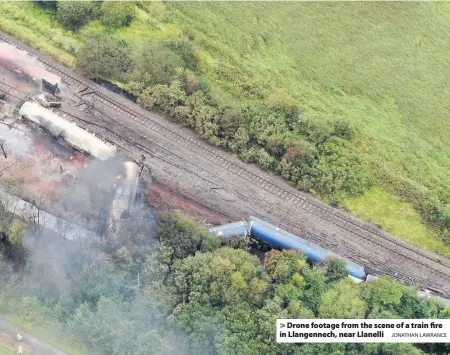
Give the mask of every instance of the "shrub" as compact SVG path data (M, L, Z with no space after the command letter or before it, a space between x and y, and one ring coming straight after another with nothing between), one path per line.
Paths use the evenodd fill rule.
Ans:
M205 229L200 227L191 219L179 213L173 213L161 221L157 234L157 239L163 244L170 247L173 259L183 259L190 255L194 255L196 251L212 251L220 247L220 237L211 234Z
M93 5L91 1L58 1L57 6L56 18L62 25L64 27L73 31L77 30L89 22L92 13Z
M347 269L346 262L340 259L335 258L331 258L329 261L328 259L325 275L326 278L328 283L331 283L339 281L347 277L348 273Z
M175 78L178 68L183 68L183 61L178 54L158 43L146 42L142 42L137 44L132 53L133 70L130 79L133 81L142 83L144 87L160 84L168 84Z
M197 57L195 49L191 41L186 38L176 38L170 39L167 43L167 47L178 54L184 62L185 66L189 69L193 71L197 70Z
M270 156L264 149L261 149L251 148L247 151L240 155L246 162L252 163L256 163L262 168L266 170L269 170L273 168L275 160L274 157Z
M160 84L148 87L142 91L138 98L138 103L142 105L147 108L151 108L160 110L167 113L171 113L173 109L179 106L184 106L186 100L186 96L182 87L182 83L179 81L175 81L169 85L164 85Z
M118 79L124 76L129 67L130 61L128 57L127 41L112 36L102 32L98 32L90 36L78 52L76 59L77 67L92 78L104 77Z
M284 154L285 150L285 144L284 137L281 135L277 134L269 137L266 144L266 150L271 154L278 158L282 156Z
M122 26L128 26L131 22L134 16L136 3L132 2L103 1L100 11L102 15L101 17L101 21L106 27L113 28L118 28Z

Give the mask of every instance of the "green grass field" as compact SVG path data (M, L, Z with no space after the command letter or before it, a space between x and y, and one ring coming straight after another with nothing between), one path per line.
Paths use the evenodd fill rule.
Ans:
M194 39L199 49L199 73L207 83L215 98L223 104L262 101L270 105L293 102L299 104L308 118L329 120L341 117L351 121L359 133L353 148L377 174L380 185L360 198L344 201L343 205L362 217L376 223L416 244L450 256L450 248L441 242L436 231L422 224L421 217L411 208L421 203L415 199L416 191L436 191L450 187L450 102L449 98L450 66L450 41L450 9L448 4L434 3L330 3L200 2L170 2L166 4L149 2L141 3L130 26L116 30L116 34L131 39L159 39L187 35ZM50 13L30 3L0 3L0 27L31 43L68 64L73 64L73 55L89 32L102 27L99 21L94 21L76 34L63 30L53 19Z
M441 253L450 258L450 252L448 247L439 240L437 232L422 223L419 213L412 208L411 204L403 202L397 197L379 188L375 188L362 196L345 201L344 206L360 217L368 221L371 221L380 225L386 230L394 234L407 240L413 244L417 245L435 252Z
M0 344L0 355L7 355L16 354L16 350L15 350L11 347L7 346L3 344Z
M450 70L448 35L450 31L450 22L435 9L435 4L417 3L303 3L281 4L241 3L237 4L217 3L210 4L178 3L170 5L173 20L186 32L191 33L202 42L205 52L205 73L214 90L223 101L249 96L241 87L247 82L257 84L266 100L281 91L303 105L309 115L330 118L340 116L350 119L363 133L356 149L376 166L383 166L395 175L407 177L429 188L450 185L450 148L449 144L450 128L448 89Z

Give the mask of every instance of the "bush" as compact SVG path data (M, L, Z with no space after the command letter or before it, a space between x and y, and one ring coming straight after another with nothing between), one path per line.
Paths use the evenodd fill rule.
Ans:
M313 145L305 140L298 139L296 140L292 140L286 144L284 148L285 152L284 155L284 159L288 162L294 165L298 165L310 159L316 155L315 148Z
M58 2L56 1L37 0L36 0L33 0L33 2L37 4L41 7L45 9L56 10Z
M257 163L259 166L265 170L269 170L273 168L274 166L275 158L271 156L263 149L250 148L249 150L244 153L241 154L241 156L246 162L253 163Z
M282 156L284 154L285 150L285 143L284 138L282 135L276 134L278 135L273 135L268 138L266 145L266 150L271 154L278 158Z
M195 254L196 251L212 251L220 247L220 239L218 236L212 235L205 229L198 226L193 220L178 213L173 213L161 221L157 234L157 238L160 242L160 243L169 247L171 251L172 258L178 259L182 259Z
M124 76L129 67L130 61L128 57L128 53L127 42L102 32L98 32L89 37L79 51L76 58L77 67L83 71L87 75L92 78L105 77L115 79L119 79Z
M185 66L189 69L193 71L197 70L197 58L195 49L191 41L186 38L176 38L174 39L170 39L167 43L167 47L169 48L178 54L184 62Z
M236 132L233 138L233 140L230 144L230 148L235 152L243 152L246 148L247 147L250 140L250 137L247 129L243 127L239 127Z
M144 87L160 84L168 84L175 78L178 68L184 68L184 63L180 56L173 51L158 43L146 42L138 43L132 52L132 56L133 70L129 80L139 83Z
M242 126L243 122L242 116L239 113L229 109L225 109L221 114L219 120L219 127L218 129L219 137L227 141L231 140L231 139L237 132L238 128Z
M106 27L113 28L118 28L122 26L128 26L131 22L134 16L135 12L135 3L133 2L104 1L101 6L100 12L102 13L101 21Z
M170 114L174 108L178 106L182 106L185 104L186 96L182 87L182 83L178 81L174 81L171 85L164 85L160 84L148 87L142 91L138 97L138 103L147 108L151 108L159 110Z
M331 258L329 261L328 259L325 275L326 278L328 283L331 283L339 281L347 277L348 275L347 266L345 261L340 259L335 258Z
M89 22L92 13L93 5L91 1L58 1L57 6L56 18L62 25L64 27L73 31L77 30Z
M197 91L199 85L197 77L195 73L191 71L186 71L185 77L184 79L185 87L184 85L185 92L189 95L193 94L196 90Z

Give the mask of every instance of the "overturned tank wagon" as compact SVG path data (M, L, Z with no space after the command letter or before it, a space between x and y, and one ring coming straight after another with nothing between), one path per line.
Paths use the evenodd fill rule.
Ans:
M310 263L316 263L324 261L329 258L338 258L346 262L349 275L361 280L365 279L367 274L364 267L349 260L343 258L332 252L322 248L319 246L303 239L299 237L259 219L255 217L250 217L249 224L251 237L278 249L288 249L299 250L306 254L307 258Z
M248 235L249 229L249 225L247 222L243 221L238 221L240 222L235 222L222 225L214 227L209 229L209 232L218 236L225 238L231 238L236 236L243 237L247 237Z
M135 162L128 161L124 163L124 176L120 175L117 176L118 183L111 209L108 225L109 231L116 232L119 227L121 218L127 213L131 213L134 205L139 186L140 174L140 168Z
M75 149L89 154L101 160L107 160L113 157L116 153L116 147L104 142L90 133L79 127L75 124L68 121L51 111L34 102L25 102L20 109L20 116L33 122L49 132L52 136L63 139L66 143Z
M60 77L46 70L36 59L24 52L5 42L0 42L0 65L25 79L31 81L36 86L56 96L64 86Z
M130 213L135 201L139 183L140 171L139 166L135 163L130 161L124 162L124 168L125 176L118 175L117 179L119 182L118 186L113 203L112 211L116 219L119 219L124 212Z

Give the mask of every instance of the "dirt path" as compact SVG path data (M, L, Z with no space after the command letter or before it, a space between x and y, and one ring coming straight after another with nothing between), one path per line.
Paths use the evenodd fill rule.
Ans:
M0 341L16 351L20 343L22 345L24 354L47 355L67 355L67 354L46 344L31 334L25 331L21 328L3 319L0 319ZM19 334L23 337L21 341L16 341L16 335Z

